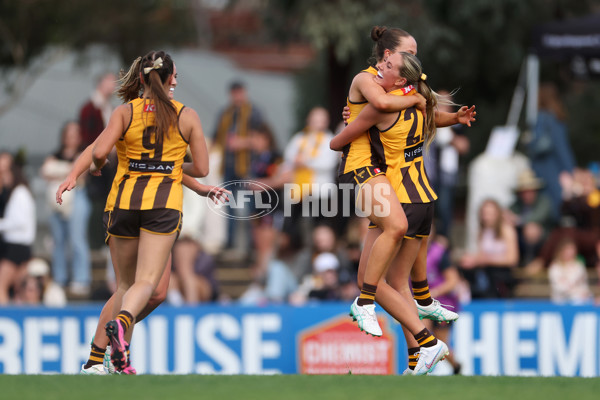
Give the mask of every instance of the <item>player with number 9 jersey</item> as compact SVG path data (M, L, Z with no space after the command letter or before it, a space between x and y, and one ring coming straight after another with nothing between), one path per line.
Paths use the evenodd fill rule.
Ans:
M115 208L132 210L145 210L161 208L167 208L182 211L182 165L188 144L181 134L177 126L171 126L169 132L162 138L156 135L156 128L154 124L155 112L155 105L140 97L128 103L131 109L132 118L129 126L117 143L117 150L122 156L124 151L125 160L119 159L119 167L123 166L127 171L115 183L118 188L116 193L112 193L107 202L107 210L111 205L113 195ZM171 100L179 117L185 106L179 102Z

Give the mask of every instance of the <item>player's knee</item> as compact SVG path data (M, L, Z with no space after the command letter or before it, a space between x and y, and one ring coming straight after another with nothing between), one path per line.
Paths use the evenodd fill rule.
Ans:
M395 221L390 221L390 223L386 225L384 229L384 233L389 235L394 241L398 242L402 240L406 233L408 227L405 221L399 220L393 220Z

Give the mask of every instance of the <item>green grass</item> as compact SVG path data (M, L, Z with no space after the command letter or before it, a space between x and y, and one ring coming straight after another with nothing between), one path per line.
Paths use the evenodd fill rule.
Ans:
M507 399L511 400L600 399L600 378L528 378L506 377L443 377L361 376L355 375L321 376L288 375L270 376L205 376L197 375L175 376L78 376L56 375L32 376L0 376L0 399L77 400L107 399L111 400L132 399L145 399L178 400L190 399L237 400L246 399L269 400L273 399L282 400L350 399L354 400L367 399L379 400L398 399L471 400Z

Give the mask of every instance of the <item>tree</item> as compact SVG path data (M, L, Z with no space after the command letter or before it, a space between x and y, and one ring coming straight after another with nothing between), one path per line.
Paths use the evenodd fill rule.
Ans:
M19 99L36 78L41 70L64 55L67 50L72 49L80 52L91 44L104 44L113 49L126 63L141 53L166 43L170 45L193 44L196 40L191 3L171 0L131 0L127 1L111 0L98 1L88 0L69 1L53 0L1 0L0 5L0 82L4 96L0 101L0 115Z
M593 2L585 1L574 3L567 0L534 0L525 2L518 0L400 0L396 1L374 0L333 0L329 1L309 0L271 0L265 10L265 25L272 30L274 38L283 42L296 39L306 39L321 52L314 65L298 77L298 116L300 121L310 106L304 100L324 99L334 121L339 116L352 78L356 72L365 67L373 43L368 36L373 25L381 25L405 29L417 39L419 47L418 55L434 89L459 89L455 100L462 104L477 104L479 119L469 133L472 140L473 155L481 151L493 126L504 123L522 62L528 51L531 31L535 25L553 19L579 15L590 11Z

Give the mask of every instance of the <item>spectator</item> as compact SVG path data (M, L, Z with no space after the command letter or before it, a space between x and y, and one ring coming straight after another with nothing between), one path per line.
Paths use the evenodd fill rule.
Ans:
M312 288L308 294L308 298L312 300L327 301L340 300L340 286L338 272L340 265L340 263L336 255L332 253L321 253L313 260L313 279Z
M291 295L296 291L298 284L296 277L292 273L292 266L296 261L300 247L300 241L296 238L289 236L286 232L282 232L277 235L274 248L276 252L276 256L268 261L265 276L256 279L248 288L240 298L240 303L247 305L252 304L265 304L269 302L278 303L284 302L289 300Z
M12 178L11 168L13 157L9 152L4 151L0 151L0 218L3 217L5 208L7 203L10 192L11 176ZM5 245L2 233L0 235L0 260L2 259L5 251Z
M213 140L213 145L221 154L221 173L225 182L248 179L250 177L252 142L250 138L250 132L261 127L264 122L261 112L250 102L244 84L239 81L233 81L230 86L230 101L219 117ZM235 248L238 220L230 218L228 222L227 248ZM232 196L237 196L234 191Z
M106 126L113 110L110 100L116 87L116 76L110 72L99 77L94 90L89 99L81 108L79 114L79 121L82 139L81 144L82 149L93 143ZM88 236L88 245L94 248L102 248L104 244L102 217L107 196L110 190L117 166L116 157L113 153L109 163L103 168L100 176L87 175L86 189L91 206L90 216L86 224L80 229L89 229Z
M587 302L592 299L591 292L589 287L586 268L582 261L578 258L576 242L572 239L567 237L559 243L556 249L554 258L549 268L548 272L551 288L551 298L554 302L579 304Z
M34 306L42 304L43 286L41 278L33 276L27 274L23 279L20 284L20 288L16 291L15 296L15 304L20 305Z
M567 116L565 108L560 98L557 87L551 83L542 83L539 89L539 111L532 139L528 144L528 153L534 173L543 180L545 184L544 192L549 196L552 202L552 212L555 219L559 219L562 198L559 177L561 173L572 173L575 166L574 156L570 145L565 122Z
M26 305L43 305L49 307L61 307L66 305L67 300L63 289L53 281L50 276L50 268L48 264L45 260L38 258L32 258L27 265L27 273L25 279L21 284L21 288L16 295L16 303Z
M515 202L510 208L509 215L517 228L519 246L519 250L521 255L520 264L525 265L531 262L538 254L544 241L547 237L554 222L551 199L545 193L541 191L543 184L541 180L537 178L532 170L525 170L520 174L516 188L517 198Z
M511 297L513 285L512 268L516 266L519 259L517 234L514 226L504 220L502 207L494 200L489 199L484 201L479 210L479 223L480 227L477 244L477 252L473 254L464 254L460 264L465 278L470 282L472 298L504 298Z
M425 154L424 159L428 176L438 196L436 204L436 212L438 216L438 222L437 227L439 234L448 237L451 232L451 228L454 210L454 203L455 189L458 181L459 165L459 157L468 153L470 146L469 140L463 133L465 125L458 124L450 127L445 127L437 128L436 136L429 149ZM453 111L449 104L441 103L438 106L438 111L449 112ZM438 92L439 95L451 102L452 100L451 93L442 90Z
M335 169L339 161L339 154L331 150L329 144L333 136L329 129L329 114L323 107L315 107L308 114L305 128L292 137L284 152L284 168L291 171L292 181L296 186L284 192L284 198L292 200L291 215L286 220L284 230L300 228L304 239L308 239L312 230L314 219L321 220L321 206L330 202L328 184L335 182ZM303 203L307 201L307 196L311 196L311 202L317 207L304 207L310 215L303 214ZM316 184L316 192L312 192L311 185Z
M568 174L561 175L561 181L563 197L562 212L560 226L552 231L543 245L538 257L533 260L527 267L527 272L532 275L542 272L545 267L549 266L559 242L566 237L573 239L579 252L583 257L587 266L594 266L598 257L596 248L600 242L600 191L596 186L593 174L588 170L576 169L572 175Z
M90 204L83 182L79 182L72 192L66 192L63 197L63 205L58 205L56 201L56 191L59 186L69 174L81 148L81 140L80 127L77 122L67 122L61 132L60 142L58 150L46 158L41 169L41 175L47 182L47 200L51 211L50 226L54 243L52 261L52 274L55 281L64 288L69 279L67 264L69 257L71 261L69 290L72 294L78 296L88 296L90 291L91 277L91 266L87 228L90 215ZM70 249L72 256L68 257Z
M214 275L216 268L216 263L212 256L206 253L198 242L190 238L184 238L175 242L173 249L173 273L171 276L171 281L170 290L177 289L182 293L184 303L191 305L206 302L214 301L218 295L218 285Z
M331 253L335 255L339 263L339 267L338 274L345 277L347 272L353 273L350 270L348 257L344 249L338 246L337 239L333 230L329 225L322 224L315 227L312 233L312 245L306 248L300 253L291 266L291 271L299 283L300 287L293 297L295 303L302 303L308 296L310 292L314 287L315 279L315 267L314 263L316 259L320 254Z
M7 305L10 300L10 292L18 290L26 274L25 266L31 257L32 247L36 233L36 220L35 203L24 175L22 161L11 158L10 163L10 169L2 171L3 179L8 188L8 197L3 216L0 220L0 233L3 237L4 243L4 250L0 260L0 305Z
M339 248L336 236L332 228L324 223L316 226L312 232L311 242L310 246L305 247L295 260L291 266L291 270L299 283L306 277L311 275L313 271L313 261L320 253L332 253L336 255L340 262L340 269L349 269L349 261L344 249Z
M103 130L111 115L113 110L110 100L116 87L116 76L111 73L106 73L99 77L96 83L96 86L88 101L84 104L80 110L80 119L82 138L81 148L89 146Z
M277 189L277 195L280 201L274 199L273 193L261 192L261 204L277 208L265 216L251 220L252 230L253 247L256 251L252 268L253 278L258 279L264 278L269 260L273 256L275 249L275 238L281 227L282 214L280 210L282 208L281 193ZM268 125L264 124L251 132L250 139L252 152L251 171L251 178L272 185L271 181L275 176L281 160L272 131Z

